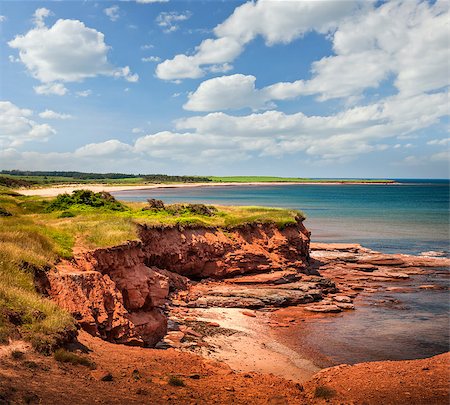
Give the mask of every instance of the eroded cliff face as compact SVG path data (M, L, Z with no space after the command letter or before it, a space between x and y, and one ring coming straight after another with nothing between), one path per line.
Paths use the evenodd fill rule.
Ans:
M215 228L158 228L140 227L141 241L136 241L112 248L99 249L79 254L71 261L63 261L45 275L46 280L40 280L40 285L45 286L45 292L60 305L72 313L82 328L91 334L113 342L149 346L154 346L167 332L167 322L164 309L171 292L179 291L187 288L192 279L197 280L208 278L220 279L240 274L269 272L275 270L284 270L307 273L306 264L309 259L309 233L300 221L281 230L274 224L253 224L227 230Z
M212 278L221 278L248 273L258 273L289 268L306 272L306 264L309 259L309 232L300 221L298 223L287 226L283 229L279 229L275 224L249 224L229 230L213 228L194 228L181 231L177 228L160 228L140 227L140 233L146 263L195 279Z

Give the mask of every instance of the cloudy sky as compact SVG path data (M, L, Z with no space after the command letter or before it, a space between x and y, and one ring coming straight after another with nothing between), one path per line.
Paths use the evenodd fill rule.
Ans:
M327 1L261 0L252 2L131 0L127 1L1 1L0 6L0 169L65 170L214 175L267 175L327 177L449 178L449 173L449 5L448 1L403 1L382 2L341 0Z

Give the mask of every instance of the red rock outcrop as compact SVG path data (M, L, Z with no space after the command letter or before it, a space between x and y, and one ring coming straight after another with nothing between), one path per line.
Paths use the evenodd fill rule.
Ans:
M79 254L70 262L64 261L45 275L46 281L39 283L45 287L46 293L60 305L70 311L79 322L80 326L91 334L113 342L137 345L154 346L167 332L167 319L163 312L170 292L185 289L189 283L187 276L197 279L212 277L217 278L239 274L286 270L286 278L297 279L291 273L306 272L306 264L309 259L309 233L300 221L281 230L274 224L251 224L231 229L197 227L193 228L160 228L140 227L141 240L110 248L99 249ZM278 300L293 302L313 299L298 292L283 292L283 297L273 296Z
M309 232L299 220L296 224L291 224L281 229L274 224L249 224L230 229L225 229L198 227L181 230L175 227L171 228L140 227L140 237L142 241L147 263L182 275L197 279L206 278L221 278L244 273L259 273L290 268L307 273L305 265L309 258Z

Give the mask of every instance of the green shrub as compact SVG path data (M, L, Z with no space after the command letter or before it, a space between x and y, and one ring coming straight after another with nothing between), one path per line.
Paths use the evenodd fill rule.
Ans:
M62 194L59 194L50 204L47 208L47 212L58 211L63 211L75 206L81 207L85 206L86 207L102 208L115 211L125 211L126 207L115 199L110 193L102 192L95 193L89 190L74 190L71 195L66 193Z

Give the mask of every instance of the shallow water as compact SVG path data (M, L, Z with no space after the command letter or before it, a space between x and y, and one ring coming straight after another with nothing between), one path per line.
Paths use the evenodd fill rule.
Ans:
M385 360L403 360L429 357L449 350L449 320L448 315L449 297L447 288L449 272L444 270L426 276L422 275L407 281L383 286L410 287L414 290L410 292L391 292L387 291L360 296L356 303L356 310L308 323L301 339L310 347L326 356L330 362L326 365L345 363L349 364L368 361ZM434 284L442 286L442 290L421 290L417 287L423 284Z

